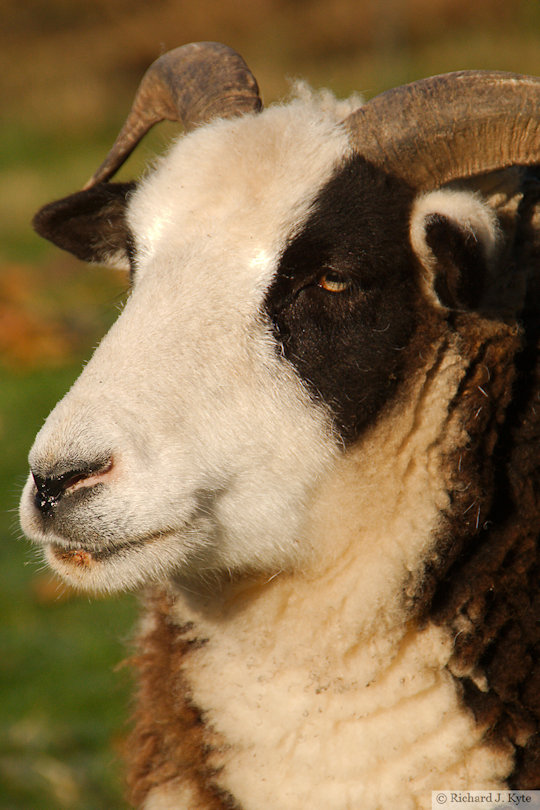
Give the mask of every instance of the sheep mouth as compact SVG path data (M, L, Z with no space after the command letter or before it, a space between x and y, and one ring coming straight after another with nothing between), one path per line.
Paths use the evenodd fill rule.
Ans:
M120 544L114 547L98 550L91 550L82 546L68 547L62 546L55 543L50 543L48 547L50 555L58 562L77 568L88 568L96 564L104 563L113 558L134 550L134 548L144 545L144 541L134 541Z
M189 567L194 553L198 555L198 546L194 543L192 526L188 524L183 528L161 530L119 541L91 540L55 536L41 539L40 544L43 550L44 560L59 577L77 588L95 593L110 593L135 589L151 583L156 583Z
M186 554L175 532L169 531L136 538L106 547L93 547L89 544L57 540L44 545L45 560L62 579L71 585L84 591L110 594L116 592L137 589L144 585L157 582L177 571L185 561Z

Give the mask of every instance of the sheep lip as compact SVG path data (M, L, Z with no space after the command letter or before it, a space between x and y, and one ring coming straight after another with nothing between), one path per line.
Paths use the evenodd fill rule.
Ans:
M81 546L64 547L55 543L49 543L49 550L56 560L65 564L81 568L89 567L93 564L103 563L123 552L127 550L131 550L144 544L144 541L135 541L120 544L114 547L98 550L90 550Z
M96 562L94 555L90 552L82 548L76 549L66 549L51 543L50 551L57 561L69 565L79 568L88 568L92 563Z

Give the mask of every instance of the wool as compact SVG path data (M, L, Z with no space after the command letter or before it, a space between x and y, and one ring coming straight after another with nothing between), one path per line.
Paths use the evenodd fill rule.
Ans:
M463 411L477 410L478 368L490 367L491 396L502 398L499 407L504 411L513 356L520 342L514 330L468 316L470 338L467 347L476 362L466 364L463 323L449 344L446 340L432 349L431 360L393 412L347 452L312 507L308 530L316 547L311 573L235 584L199 597L172 588L162 621L176 623L178 633L194 645L177 665L187 693L200 711L205 749L214 770L206 773L203 784L231 792L242 807L297 807L374 808L399 802L412 808L430 807L431 789L477 785L503 787L515 761L508 735L487 735L493 717L467 711L471 690L465 687L478 675L472 665L465 667L465 686L453 676L455 628L420 615L429 590L426 559L445 564L440 549L456 538L456 526L449 517L456 508L465 532L476 531L477 513L463 508L470 498L483 496L481 480L477 492L462 493L454 476L477 472L475 450L489 458L490 444L470 450L470 434L462 429ZM448 457L457 465L460 448L463 466L449 474ZM153 692L142 725L152 723ZM480 437L494 416L485 415L479 427ZM184 740L181 723L175 727L179 746ZM376 514L380 530L372 531ZM441 524L441 510L449 515Z
M520 207L529 213L522 217L515 240L521 245L524 232L529 232L528 261L522 265L529 273L522 332L514 335L515 350L508 357L515 369L509 367L505 374L491 370L486 385L498 389L490 393L490 401L508 405L503 412L489 414L485 409L479 416L463 420L471 437L471 452L477 456L476 466L485 468L483 490L490 495L477 529L464 535L462 550L454 549L451 565L437 587L430 609L430 616L438 623L445 623L455 628L457 633L451 669L463 681L466 702L479 718L489 717L490 736L494 739L509 739L515 746L515 767L509 782L512 787L535 788L540 782L537 751L540 714L538 698L538 539L540 520L537 494L538 420L536 411L539 392L537 299L533 292L537 284L538 264L537 240L530 238L530 221L537 215L538 185L530 183L530 197ZM484 682L480 690L464 676L463 670L482 669ZM482 406L477 392L473 408ZM459 538L460 530L454 529L453 536Z

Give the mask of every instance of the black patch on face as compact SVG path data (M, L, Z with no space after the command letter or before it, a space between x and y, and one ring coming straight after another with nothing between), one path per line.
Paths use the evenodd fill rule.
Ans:
M133 241L125 217L126 206L129 196L136 186L134 182L129 183L102 183L49 204L40 209L33 219L33 226L39 235L49 240L59 247L70 252L83 261L108 263L110 257L123 252L131 261L133 250Z
M409 222L414 192L402 182L386 174L357 156L349 160L324 187L313 204L312 212L302 229L292 236L282 256L276 276L267 294L265 307L282 355L292 364L313 393L330 407L340 434L345 442L353 442L394 393L398 382L404 376L405 350L415 329L418 300L417 264L409 240ZM340 279L348 285L343 291L330 291L321 286L321 279L335 283Z

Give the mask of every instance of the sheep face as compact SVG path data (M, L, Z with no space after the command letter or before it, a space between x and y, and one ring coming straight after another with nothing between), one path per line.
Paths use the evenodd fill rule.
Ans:
M393 401L398 381L414 371L407 350L420 322L441 303L421 290L434 262L424 257L422 274L407 234L415 195L406 185L383 175L354 155L337 115L301 101L233 121L217 121L181 139L153 173L136 187L107 185L73 196L64 245L80 256L123 265L131 258L134 283L125 308L70 391L49 416L30 453L31 474L22 496L21 519L24 532L44 549L47 560L68 581L85 588L110 591L173 575L181 579L248 570L280 571L312 552L304 528L312 497L339 455ZM426 202L414 218L414 240L431 210Z
M22 500L22 524L27 535L43 545L50 564L70 581L85 587L113 590L176 571L203 573L249 566L279 569L302 551L297 546L303 510L316 481L333 458L335 444L326 410L313 402L291 368L279 358L262 305L291 222L299 222L309 207L315 179L328 176L346 148L344 134L329 132L331 123L306 120L302 146L310 160L298 166L292 113L276 117L265 141L258 117L239 124L218 123L185 139L131 198L126 220L135 242L135 268L132 292L122 313L67 396L55 407L30 452L30 467L37 477L56 479L75 470L95 468L95 473L70 485L49 510L36 508L36 487L31 477ZM282 151L281 177L272 176L277 162L264 152Z

